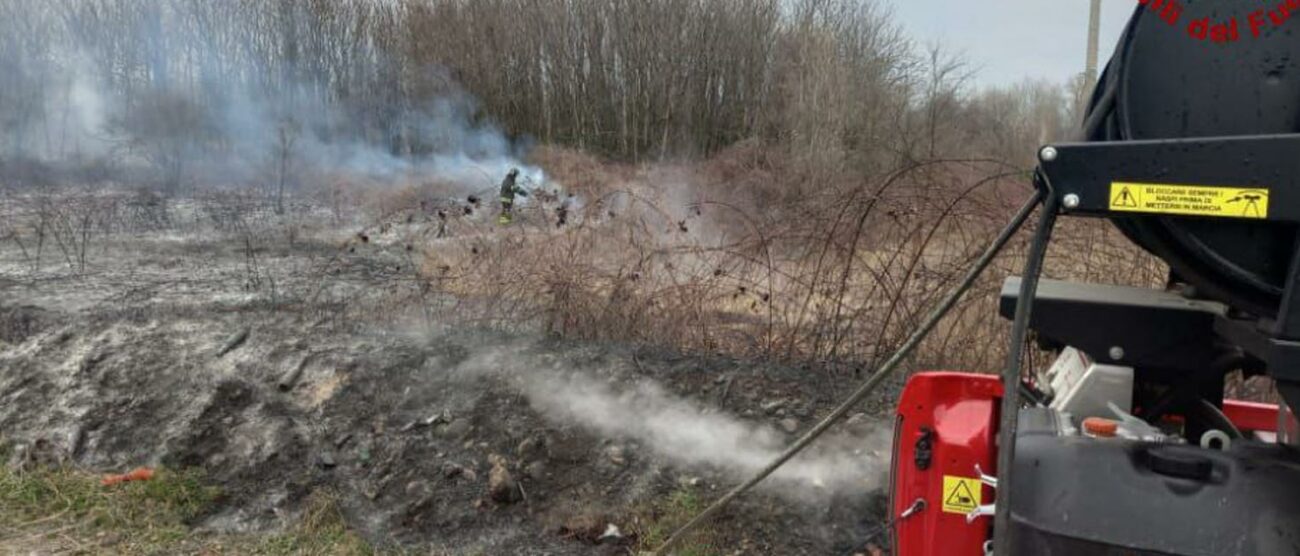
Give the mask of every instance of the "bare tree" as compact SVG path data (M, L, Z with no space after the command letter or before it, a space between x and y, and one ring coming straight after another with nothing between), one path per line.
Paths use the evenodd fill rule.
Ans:
M282 121L277 130L277 141L275 146L276 170L277 181L275 199L275 210L277 214L285 214L285 209L284 203L286 188L289 183L291 169L294 162L294 148L301 131L299 125L293 120Z

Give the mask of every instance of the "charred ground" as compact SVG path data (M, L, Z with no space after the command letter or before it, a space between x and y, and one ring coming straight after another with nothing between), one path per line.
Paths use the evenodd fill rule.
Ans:
M347 525L375 545L461 554L625 554L663 537L666 528L734 482L737 469L685 463L652 445L539 411L517 374L556 372L618 390L648 381L699 407L783 436L801 430L829 408L854 377L723 357L690 356L608 342L569 342L526 331L511 332L417 319L391 304L405 286L392 284L404 263L402 243L358 242L349 227L288 240L260 238L254 253L233 234L196 235L141 231L102 238L87 254L85 267L61 259L33 271L31 258L10 242L0 253L0 369L0 426L14 466L64 465L93 473L123 471L139 465L199 471L221 495L190 523L200 532L265 534L290 526L322 491L335 498ZM864 487L845 491L796 483L780 485L737 504L696 542L701 553L851 554L865 549L879 528L883 501L863 476ZM863 416L845 426L841 436L861 439L863 460L880 460L879 425ZM484 354L508 353L509 367L484 373ZM335 297L319 294L325 281L351 292L346 310ZM870 411L884 413L891 394L883 393ZM91 539L88 546L113 551L111 541Z

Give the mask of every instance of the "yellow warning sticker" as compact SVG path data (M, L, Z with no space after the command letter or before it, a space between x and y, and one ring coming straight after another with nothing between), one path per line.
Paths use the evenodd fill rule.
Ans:
M944 475L943 480L943 495L942 511L950 513L969 514L978 508L981 504L982 485L979 479Z
M1264 188L1242 188L1113 182L1111 186L1109 207L1110 211L1255 219L1267 219L1269 206L1269 190Z

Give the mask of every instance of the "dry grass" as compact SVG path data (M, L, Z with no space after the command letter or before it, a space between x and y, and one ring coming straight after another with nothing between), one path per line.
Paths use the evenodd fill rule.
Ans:
M629 341L691 351L814 363L836 369L858 369L890 354L945 291L953 287L1027 191L1025 173L987 162L953 161L917 165L881 177L804 176L779 153L742 145L720 157L695 166L648 165L585 204L575 224L558 230L547 207L528 207L513 227L489 231L473 230L450 240L427 243L420 251L419 279L443 297L435 317L502 328L536 328L555 335L577 339ZM918 366L977 369L994 368L1002 357L1002 329L994 302L1003 277L1018 273L1026 236L1019 238L914 358ZM1048 271L1050 277L1157 286L1164 268L1118 235L1102 221L1067 221L1061 228Z
M297 197L283 215L265 194L254 191L215 192L188 199L165 199L76 190L4 197L1 240L17 245L32 276L59 267L68 274L84 274L99 242L123 241L138 233L176 231L232 244L243 258L242 288L264 295L272 306L338 325L417 319L434 326L467 326L538 331L573 339L625 341L680 350L807 363L845 373L863 369L891 353L944 293L952 288L1028 191L1026 173L991 161L932 161L872 175L842 167L812 171L797 152L747 141L699 163L663 163L634 167L555 147L540 149L533 156L556 180L584 193L565 228L556 227L556 204L529 199L510 228L497 226L490 195L466 216L464 199L447 184L415 182L396 188L333 179L314 197ZM916 354L914 367L992 369L1002 360L1004 329L994 303L1003 277L1018 273L1026 237L1021 235ZM1100 220L1066 220L1062 222L1047 266L1049 277L1096 282L1159 286L1166 270ZM314 249L333 244L307 267L284 268L276 257L305 243Z

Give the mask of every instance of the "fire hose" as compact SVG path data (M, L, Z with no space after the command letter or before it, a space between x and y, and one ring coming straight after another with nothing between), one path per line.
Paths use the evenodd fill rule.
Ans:
M1016 213L1007 225L981 255L955 288L949 292L890 358L833 411L752 477L728 492L675 531L652 554L656 556L664 556L695 529L712 518L734 500L760 483L809 446L891 376L948 313L971 287L1020 229L1039 205L1043 205L1042 223L1049 229L1054 221L1055 207L1048 192L1046 183L1039 182L1035 192ZM1005 376L1010 378L1014 367L1014 381L1023 391L1024 385L1019 379L1019 366L1020 343L1014 343L1009 358L1015 365L1009 365ZM1047 229L1039 229L1026 269L1040 268L1042 258L1038 248L1040 237L1047 235ZM1013 408L1018 410L1019 396L1003 396ZM1032 287L1037 280L1026 275L1025 285ZM1022 326L1018 336L1013 329L1013 341L1017 336L1023 343L1024 335ZM1003 382L1009 389L1012 382ZM1006 503L999 503L998 508L1005 507ZM1024 310L1027 320L1028 306Z

